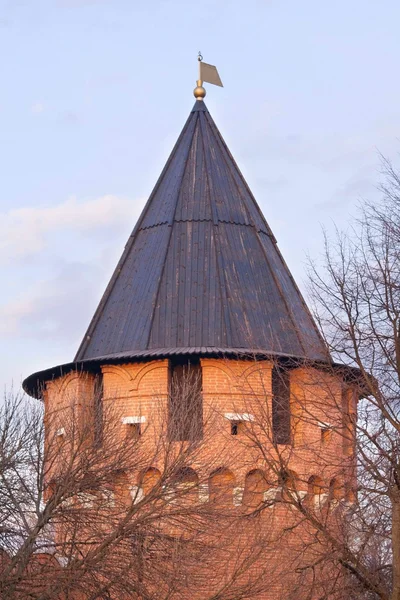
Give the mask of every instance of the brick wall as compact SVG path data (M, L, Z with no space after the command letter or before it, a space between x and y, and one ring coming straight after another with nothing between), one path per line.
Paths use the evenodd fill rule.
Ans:
M271 426L272 395L271 386L272 362L205 358L201 360L202 372L204 438L192 456L190 465L197 475L200 488L200 500L205 503L210 497L218 499L233 511L244 511L265 499L271 499L271 506L263 510L241 535L244 545L263 531L265 535L271 581L271 589L257 597L269 600L280 598L290 586L290 576L279 577L279 565L293 564L289 572L295 572L296 557L304 553L304 542L314 534L298 522L298 512L284 503L273 502L285 493L285 486L310 496L318 489L326 499L331 483L337 485L332 496L338 499L344 497L344 484L354 477L354 455L348 440L343 433L343 424L347 425L349 420L344 413L343 388L341 380L328 373L309 367L293 368L290 373L292 444L276 446L272 443ZM132 421L141 421L142 433L140 443L144 454L149 456L149 466L162 472L164 461L163 452L153 452L161 437L167 435L169 368L167 359L145 362L102 366L104 413L111 415L119 422L115 432L123 439ZM48 383L45 395L46 414L51 415L53 426L62 427L63 418L71 407L89 406L94 387L94 375L72 373ZM143 464L140 471L126 474L126 485L143 485ZM261 577L266 563L261 562L252 568L253 577ZM231 422L243 420L236 436L232 435ZM225 481L227 494L219 496L218 491ZM283 469L293 484L281 481Z

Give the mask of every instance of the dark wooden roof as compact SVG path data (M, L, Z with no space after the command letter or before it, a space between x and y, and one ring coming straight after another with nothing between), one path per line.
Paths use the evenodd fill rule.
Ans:
M165 356L182 353L204 348L230 352L236 349L249 349L322 361L327 356L326 349L310 314L292 277L278 250L275 239L252 194L203 102L197 101L131 236L74 360L81 361L116 357Z

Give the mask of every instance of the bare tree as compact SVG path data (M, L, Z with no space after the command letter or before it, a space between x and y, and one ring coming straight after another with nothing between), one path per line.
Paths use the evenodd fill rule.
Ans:
M388 161L383 159L384 182L381 186L382 198L378 204L367 203L361 208L359 217L353 228L345 233L338 234L334 245L326 236L325 245L325 263L322 271L313 265L311 271L311 286L318 320L334 358L342 362L356 366L360 374L360 398L355 440L358 459L357 513L354 521L357 525L357 552L349 565L366 589L374 592L377 597L398 600L400 596L400 464L399 460L400 404L400 176Z
M297 580L292 586L303 586L303 596L309 598L354 598L400 600L400 270L400 176L388 161L383 160L384 182L381 187L382 197L379 204L366 203L360 210L358 219L347 232L337 232L335 242L326 237L323 265L310 263L310 287L317 319L334 361L331 365L286 363L284 370L308 372L308 379L291 391L292 413L291 429L301 431L307 423L319 425L322 437L320 445L313 448L313 440L285 440L285 426L278 434L274 420L284 418L284 408L272 414L271 405L265 402L253 411L260 411L256 423L247 423L244 443L256 448L269 468L269 486L275 486L279 494L265 495L257 510L261 511L278 502L289 504L297 515L292 524L303 540ZM304 479L304 475L291 475L290 469L298 456L310 466L315 465L315 477ZM339 442L328 450L332 434ZM342 394L337 393L336 382L340 379ZM282 369L282 361L274 369Z
M190 410L201 400L184 398L174 412L175 403L155 398L152 419L142 427L121 425L121 415L112 403L99 407L96 398L70 398L65 408L44 412L42 403L25 398L8 396L0 410L0 597L5 600L31 598L36 600L136 598L143 600L191 597L232 600L259 596L267 584L262 577L250 577L256 565L258 575L263 571L261 558L264 548L262 536L255 531L250 543L236 534L245 527L240 513L228 506L218 487L209 492L209 474L219 466L219 458L209 454L205 461L204 450L207 435L212 436L212 426L197 431L189 415L182 420L182 405ZM199 395L200 388L191 372L181 378L181 394ZM177 415L184 428L171 434L171 425Z

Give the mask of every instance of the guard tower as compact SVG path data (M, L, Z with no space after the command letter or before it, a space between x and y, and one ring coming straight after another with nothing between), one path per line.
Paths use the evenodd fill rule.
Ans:
M294 573L308 532L293 526L291 533L280 534L296 510L285 505L287 494L294 492L293 502L303 503L316 510L332 510L338 504L351 501L354 456L351 443L344 433L354 414L354 398L343 369L333 365L325 345L300 292L279 251L272 232L205 104L201 76L195 91L195 103L168 160L133 231L73 361L29 376L22 385L29 394L44 398L48 412L68 401L68 391L76 396L92 396L101 383L101 398L90 406L104 414L107 402L121 407L121 436L132 425L145 444L146 428L153 418L155 398L162 398L169 406L168 436L177 443L197 437L201 452L188 479L193 482L202 471L197 500L205 504L220 500L225 507L242 514L249 507L259 519L257 530L268 529L271 538L265 543L269 567L254 568L252 578L270 577L270 586L260 586L257 598L268 600L291 598L287 573L278 575L282 565ZM127 474L126 486L146 494L143 477L133 472ZM186 376L196 394L180 397L178 383ZM191 417L182 424L181 402ZM161 472L160 464L150 464L153 475ZM303 598L301 586L292 597ZM187 598L198 598L192 589Z

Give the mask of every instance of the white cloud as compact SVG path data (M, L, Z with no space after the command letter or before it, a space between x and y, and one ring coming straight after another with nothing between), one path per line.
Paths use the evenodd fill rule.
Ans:
M73 196L61 203L50 207L29 207L14 209L0 214L0 262L6 263L31 256L40 252L46 248L50 235L65 231L86 232L106 227L108 228L125 224L128 218L133 224L139 208L144 202L133 202L127 199L112 195L105 195L100 197L83 201L79 201Z
M21 298L4 305L0 305L0 336L10 336L18 332L20 319L33 312L34 304L34 298Z
M98 285L110 274L106 261L101 260L90 263L68 262L61 263L54 272L19 291L11 300L5 303L0 303L0 336L4 338L41 340L45 347L45 339L56 339L65 344L83 334L102 290Z

